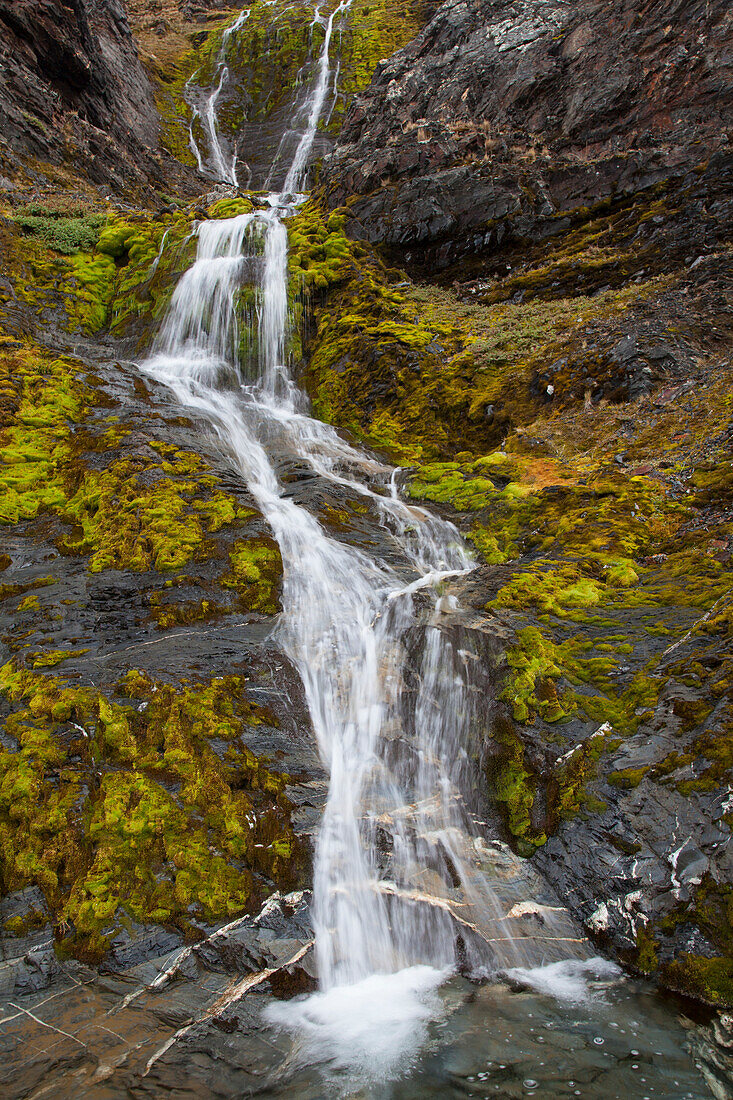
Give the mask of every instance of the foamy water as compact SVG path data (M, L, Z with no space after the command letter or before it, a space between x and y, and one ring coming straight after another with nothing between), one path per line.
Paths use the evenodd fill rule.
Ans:
M410 967L392 974L375 974L350 985L336 986L303 999L270 1005L265 1016L275 1026L291 1033L297 1042L295 1061L307 1066L318 1062L332 1072L348 1070L355 1079L354 1083L373 1084L383 1083L409 1072L426 1039L428 1024L440 1018L444 1008L437 991L449 972L423 965Z

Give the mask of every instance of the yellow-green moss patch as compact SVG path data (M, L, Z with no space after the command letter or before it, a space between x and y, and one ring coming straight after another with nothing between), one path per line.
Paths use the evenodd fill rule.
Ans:
M215 921L252 907L275 883L287 885L294 881L293 854L299 849L289 823L289 805L283 793L286 778L248 750L243 738L249 725L275 721L270 713L247 700L242 678L224 677L201 683L166 684L133 671L118 684L112 697L9 664L0 669L0 688L15 707L5 727L18 746L16 751L3 749L0 791L0 886L5 891L36 884L44 893L65 948L85 957L99 957L127 914L139 921L173 924L186 931L192 919Z

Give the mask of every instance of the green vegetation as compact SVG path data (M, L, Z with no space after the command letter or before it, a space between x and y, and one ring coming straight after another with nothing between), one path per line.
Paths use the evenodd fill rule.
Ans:
M42 213L19 212L14 219L15 223L26 233L41 240L50 248L64 255L71 255L80 251L87 251L93 249L99 238L101 228L106 220L104 213L90 213L78 215L68 215L52 212Z
M112 697L8 664L0 670L0 689L15 707L5 727L18 744L17 751L1 750L0 815L0 886L4 892L33 884L41 887L64 949L86 959L98 959L128 916L142 922L166 923L195 934L196 923L215 921L253 907L276 884L286 888L294 883L300 854L289 823L289 804L283 793L286 777L252 754L244 740L248 726L275 722L272 714L247 700L243 681L235 676L179 685L157 682L138 672L130 672L116 686ZM214 739L227 745L223 756L211 747Z
M279 548L271 538L236 542L230 554L230 569L222 578L221 583L224 587L235 590L241 607L269 614L276 614L280 609L278 587L282 572L282 561Z
M94 334L109 326L116 335L138 335L142 344L149 331L151 322L160 321L170 299L178 275L192 257L191 217L180 213L156 219L144 213L128 214L124 219L109 210L103 213L46 216L40 219L50 227L49 232L20 233L12 230L13 225L20 227L32 216L17 215L13 223L0 224L0 239L6 258L6 273L13 292L0 294L0 323L19 300L36 319L64 314L67 331ZM77 223L94 228L74 235Z
M105 402L78 360L54 357L37 349L21 349L0 359L0 524L12 524L52 514L64 523L56 542L62 552L86 555L91 574L107 569L174 574L190 562L207 560L214 552L212 537L224 529L231 530L233 544L227 563L223 563L216 583L220 596L235 595L237 608L275 614L279 608L279 588L282 566L276 545L258 534L242 538L242 525L258 514L219 487L219 480L198 454L153 440L133 457L116 457L114 449L129 429L102 421L105 431L99 432L98 406ZM164 612L173 622L181 618L168 606ZM234 609L229 598L220 609L226 613ZM28 586L15 586L12 591L22 596ZM211 600L208 608L213 612L217 601ZM32 608L27 598L21 609Z
M310 199L288 222L289 267L292 294L315 289L323 289L341 281L353 267L360 248L346 236L345 229L345 217L336 214L326 215L316 200Z
M36 516L41 509L61 509L67 501L65 472L72 460L72 446L69 440L68 422L81 421L89 395L78 379L79 365L68 359L54 358L45 353L19 351L0 360L0 379L4 394L0 462L0 523L8 524Z
M453 461L460 451L482 456L514 428L531 421L544 408L539 376L551 364L565 362L571 389L583 372L576 360L583 324L599 321L610 324L622 316L630 301L642 299L659 287L652 281L629 290L607 291L585 298L487 306L463 300L451 289L408 285L395 292L390 285L390 273L356 245L351 255L359 266L315 314L317 331L310 345L308 385L317 412L323 419L343 426L403 462ZM558 392L564 379L555 371L552 379Z
M511 723L504 721L497 721L495 729L497 751L489 758L488 777L490 790L500 809L505 823L519 853L529 857L536 848L547 842L545 833L535 828L532 819L537 777L527 764L525 748Z

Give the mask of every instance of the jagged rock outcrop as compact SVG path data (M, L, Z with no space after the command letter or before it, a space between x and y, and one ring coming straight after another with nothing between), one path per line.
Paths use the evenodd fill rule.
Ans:
M159 121L152 86L141 64L121 0L1 0L0 7L0 161L3 173L12 176L31 160L37 171L41 161L87 178L119 194L152 181L162 185L166 171L181 178L181 169L161 160L157 152Z
M564 232L572 212L631 197L703 169L727 143L729 68L725 47L730 33L730 11L724 0L674 1L564 4L553 0L449 0L412 44L379 67L371 85L347 117L337 150L327 164L327 191L330 205L348 204L353 235L399 249L414 264L443 268L472 253L490 254L510 242L535 243Z

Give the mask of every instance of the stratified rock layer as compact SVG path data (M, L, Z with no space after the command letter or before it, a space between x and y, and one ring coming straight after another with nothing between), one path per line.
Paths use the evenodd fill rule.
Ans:
M466 256L557 236L567 229L567 214L611 200L629 199L647 189L683 176L726 144L726 87L730 87L730 67L725 55L731 17L724 1L686 3L677 1L566 4L548 0L449 0L411 45L380 66L368 90L347 117L338 148L327 166L330 205L348 204L353 234L399 249L415 264L445 267Z

